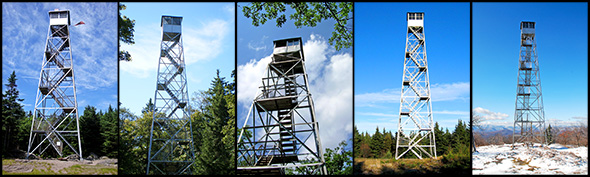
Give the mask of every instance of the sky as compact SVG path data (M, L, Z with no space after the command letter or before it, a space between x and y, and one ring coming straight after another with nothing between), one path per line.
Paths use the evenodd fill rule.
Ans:
M483 124L513 127L516 96L516 89L520 43L520 30L519 26L521 21L536 21L535 33L546 124L554 126L574 125L582 123L587 125L588 113L588 3L473 3L473 113L482 116L485 120Z
M333 29L334 20L324 20L315 27L308 27L296 28L288 17L293 12L287 5L287 21L282 28L277 28L274 20L269 20L266 24L256 27L252 25L252 20L244 17L241 8L246 3L238 3L237 26L237 75L238 85L237 98L238 128L243 127L244 121L255 96L260 93L259 88L267 66L271 59L274 40L296 37L301 37L303 41L303 47L306 68L309 79L309 86L316 112L317 119L319 126L319 134L323 148L335 149L341 141L345 140L351 145L353 119L352 114L352 101L353 97L352 82L352 68L353 62L352 47L337 51L328 42Z
M380 133L384 129L388 131L397 132L399 117L399 107L401 91L405 45L407 32L406 12L424 12L424 29L430 86L433 119L443 130L447 129L452 132L460 119L465 123L469 121L470 99L470 54L469 3L355 3L355 26L354 95L354 116L355 124L359 132L373 134L378 126Z
M17 78L17 88L20 93L20 98L25 100L21 102L25 111L33 111L38 87L41 68L49 24L48 12L57 9L65 9L70 10L71 17L70 36L72 48L73 64L77 96L78 109L82 112L86 106L94 106L99 110L106 111L110 105L115 109L117 105L117 11L117 3L14 3L2 2L2 90L6 90L4 85L11 74L14 70ZM74 25L82 20L85 24L74 27Z
M140 115L150 98L153 100L156 89L156 81L162 30L160 26L161 16L165 15L182 16L182 36L184 51L189 99L195 98L195 93L202 90L207 90L216 74L216 70L220 69L220 75L227 81L231 81L231 73L235 66L235 25L234 3L121 3L128 7L120 12L124 15L135 21L134 45L121 44L121 49L129 51L133 60L129 62L124 61L120 62L120 97L121 106L126 108L136 115Z

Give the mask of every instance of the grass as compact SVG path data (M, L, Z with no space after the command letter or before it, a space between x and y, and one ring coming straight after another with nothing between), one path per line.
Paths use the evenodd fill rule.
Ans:
M3 166L12 165L29 165L33 167L32 172L6 172L3 168L2 175L53 175L57 174L80 175L114 175L118 174L117 167L113 166L97 165L81 164L77 164L61 169L57 173L52 169L52 165L51 163L35 161L30 161L25 163L16 161L13 159L3 159L2 162Z
M467 175L471 174L470 162L469 156L459 155L445 155L432 159L429 158L425 159L399 159L399 160L383 158L382 159L376 158L354 158L354 175L368 174L383 175L413 175L436 174L463 174Z

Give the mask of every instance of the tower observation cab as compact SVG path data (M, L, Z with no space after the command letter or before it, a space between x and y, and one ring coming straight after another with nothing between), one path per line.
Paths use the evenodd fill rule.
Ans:
M407 23L408 27L413 26L425 26L423 25L424 19L424 13L422 12L411 12L407 13Z

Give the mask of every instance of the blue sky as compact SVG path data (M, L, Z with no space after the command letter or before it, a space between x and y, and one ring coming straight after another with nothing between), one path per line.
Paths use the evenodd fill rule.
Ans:
M69 9L71 14L70 38L72 42L72 52L77 95L78 108L81 113L88 104L106 112L108 106L117 107L117 7L116 3L12 3L2 2L2 90L6 90L4 85L12 71L16 72L18 89L22 98L25 111L33 110L39 81L39 75L41 68L49 24L48 12L57 9ZM72 26L80 21L84 21L86 25Z
M135 114L140 115L141 111L151 97L153 101L156 87L156 79L161 39L161 32L160 21L162 15L183 16L182 26L184 50L189 98L195 98L194 93L203 90L207 90L216 74L216 70L220 69L220 76L225 77L226 81L231 81L231 72L235 67L235 40L234 3L122 3L128 8L120 12L135 21L135 45L121 44L121 48L130 52L133 61L127 62L120 62L120 97L121 107L127 108Z
M424 12L424 30L426 41L426 48L431 88L433 118L442 128L446 128L452 132L459 119L465 122L469 121L469 86L470 80L469 59L469 40L470 34L469 23L469 3L355 3L355 58L354 62L355 92L355 107L354 114L355 124L360 132L374 133L377 126L381 130L396 132L399 118L399 106L402 83L403 65L407 25L406 12Z
M567 125L583 123L587 125L588 89L588 3L473 3L473 111L487 120L483 124L512 126L514 119L514 115L520 41L520 30L519 26L521 21L536 21L536 39L546 123L553 125Z
M343 49L337 52L328 42L333 29L334 20L324 20L315 27L308 27L296 28L288 17L293 12L287 5L287 21L282 28L277 28L274 20L269 20L266 24L256 27L252 25L252 20L244 17L241 7L245 3L238 3L237 16L237 37L238 93L238 127L242 127L250 106L259 89L266 67L270 61L273 47L273 40L295 37L302 37L307 73L310 80L309 84L316 111L316 115L320 128L319 132L323 148L335 148L340 141L352 139L352 48ZM352 27L352 22L347 23Z

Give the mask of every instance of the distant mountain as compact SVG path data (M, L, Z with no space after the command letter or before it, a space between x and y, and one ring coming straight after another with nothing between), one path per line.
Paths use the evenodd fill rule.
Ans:
M483 125L485 126L480 126L481 128L476 127L475 126L473 131L479 133L483 134L483 138L487 138L491 136L493 136L499 133L499 134L503 136L510 135L513 133L513 128L510 126L489 125L488 125Z
M512 135L513 131L513 127L512 126L494 125L484 125L479 127L481 127L482 128L474 127L473 131L478 133L482 133L484 138L486 138L495 135L499 133L503 136L510 135ZM573 127L574 126L557 126L551 125L554 130L557 131ZM548 126L546 123L546 127ZM517 132L515 133L518 133L518 129Z

